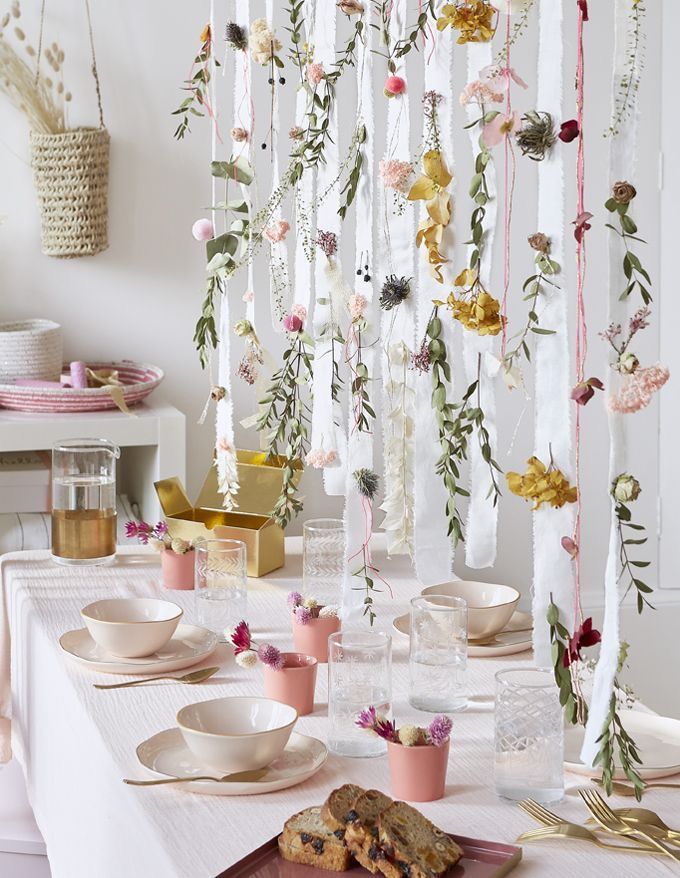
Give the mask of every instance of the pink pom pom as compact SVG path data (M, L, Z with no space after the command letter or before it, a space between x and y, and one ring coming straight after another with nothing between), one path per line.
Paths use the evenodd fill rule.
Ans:
M211 220L203 218L195 222L192 227L192 234L195 240L204 242L214 238L214 226Z
M392 75L387 78L384 88L384 93L390 97L404 93L406 89L406 82L401 76Z
M302 329L303 323L301 319L296 315L291 313L286 315L283 319L283 326L286 331L291 332L298 332Z

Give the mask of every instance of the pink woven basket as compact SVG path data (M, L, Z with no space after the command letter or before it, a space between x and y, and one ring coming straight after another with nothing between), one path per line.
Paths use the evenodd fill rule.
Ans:
M13 410L27 412L59 413L97 411L117 408L110 391L105 387L79 389L63 387L59 388L43 388L23 387L12 384L0 384L0 407ZM144 400L163 380L164 374L159 367L144 363L136 363L129 360L111 363L87 363L88 367L93 370L112 369L118 371L118 376L124 385L122 389L126 404L130 407Z

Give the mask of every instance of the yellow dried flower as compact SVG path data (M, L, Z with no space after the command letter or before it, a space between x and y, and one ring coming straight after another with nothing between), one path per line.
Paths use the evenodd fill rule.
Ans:
M505 473L510 492L534 502L533 510L538 509L543 503L547 503L554 508L560 508L567 503L574 503L577 499L577 488L570 485L564 474L551 463L548 469L537 457L533 456L527 461L528 467L524 475L514 472Z
M399 742L404 746L408 747L417 745L421 737L421 731L418 727L411 725L403 725L398 732Z
M476 332L480 336L490 335L495 336L502 331L505 319L500 313L500 302L486 291L482 290L470 299L458 299L452 293L448 298L448 304L451 308L453 317L461 323L465 329Z
M492 38L496 29L495 17L498 11L485 0L467 0L459 4L450 3L446 4L441 8L442 15L437 21L437 27L440 32L450 27L460 32L456 43L461 44L472 42L489 42Z

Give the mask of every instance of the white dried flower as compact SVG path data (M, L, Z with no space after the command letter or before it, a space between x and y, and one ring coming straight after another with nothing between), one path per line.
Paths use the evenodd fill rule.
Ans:
M314 609L318 607L318 603L316 599L312 597L303 599L303 606L309 609Z
M257 662L257 653L252 650L247 650L240 653L235 656L236 663L243 668L252 668Z
M148 541L148 545L156 551L158 552L162 551L165 547L163 540L153 537L149 537Z
M339 617L339 607L335 605L326 605L320 609L319 614L319 618Z
M184 539L178 538L173 538L170 547L172 551L178 554L184 554L189 551L190 547L190 543Z
M411 725L405 725L400 728L398 732L399 742L403 745L408 747L416 745L421 737L421 731L418 727Z

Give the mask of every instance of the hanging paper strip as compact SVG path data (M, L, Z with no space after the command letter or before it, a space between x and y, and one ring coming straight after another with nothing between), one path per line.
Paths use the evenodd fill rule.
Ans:
M282 319L291 307L291 287L289 275L287 246L284 240L276 240L276 230L283 217L279 206L272 213L269 223L274 240L270 240L270 302L272 322L275 331L283 332ZM270 121L271 191L273 192L279 187L280 177L278 151L279 125L278 69L272 65L270 78L275 79L271 87ZM269 28L274 29L274 0L266 0L266 17Z
M550 287L541 308L540 321L542 328L553 330L555 335L534 335L535 432L534 437L534 454L547 465L552 454L555 465L569 478L571 474L571 435L570 366L567 309L568 294L562 274L557 279L560 288ZM534 632L533 637L535 660L540 667L552 665L550 640L546 616L551 597L559 609L564 624L571 630L574 617L574 572L571 558L561 545L561 536L572 536L574 528L574 504L566 504L560 509L553 509L544 504L533 515L534 562L533 601ZM540 4L538 66L537 111L550 113L555 123L562 119L562 57L563 51L562 0ZM550 238L551 254L559 264L563 264L564 248L564 176L562 152L556 145L538 165L538 206L537 229Z
M346 438L339 421L341 414L334 404L331 387L334 379L333 362L341 355L340 346L332 341L332 329L346 312L346 304L351 291L342 275L339 254L328 257L317 247L315 266L315 301L313 324L315 347L313 390L312 437L311 446L313 450L335 451L337 458L335 464L324 469L324 485L327 495L343 495L345 488ZM319 165L317 173L317 192L329 193L317 206L316 225L318 232L334 234L338 245L340 236L339 199L337 187L333 183L338 178L339 160L337 113L334 102L329 119L330 137L326 144L325 153L326 161ZM314 31L314 58L328 71L332 70L335 60L336 4L317 3Z
M436 423L431 400L431 382L429 373L416 376L415 437L416 441L415 480L415 563L417 578L425 585L440 583L451 579L453 548L451 538L447 534L447 520L444 512L448 495L442 479L434 470L440 454ZM431 53L429 45L423 52L426 91L433 90L444 97L438 107L442 151L448 169L453 173L454 165L452 129L453 118L452 69L453 56L451 39L439 37ZM417 343L424 339L433 306L433 299L443 298L442 287L433 276L428 263L421 254L418 261L417 318ZM453 350L453 321L444 319L441 324L447 349ZM454 253L452 224L445 229L442 244L442 253ZM420 216L425 217L427 212L423 208Z
M363 598L362 581L352 576L352 572L360 565L359 554L367 537L366 508L358 491L353 473L362 468L373 469L373 455L374 437L373 432L355 430L353 410L350 405L348 433L346 479L346 500L344 514L347 560L343 584L342 607L343 624L360 620L363 613ZM364 254L369 267L373 265L374 143L374 113L372 89L372 59L373 28L365 28L365 43L360 45L357 63L357 124L365 125L366 135L363 147L363 168L355 200L356 225L355 229L356 257L359 265L360 254ZM374 277L367 282L363 280L365 262L361 262L361 277L356 275L355 291L365 297L368 303L364 312L370 333L373 334L378 318L374 294ZM369 376L373 376L376 360L375 347L369 347L362 354Z
M600 653L594 677L593 690L581 756L584 763L590 767L599 749L597 741L603 730L607 716L617 668L620 645L619 618L619 546L615 500L611 498L611 517L608 556L605 574L605 604ZM617 134L611 135L609 157L609 184L634 177L636 161L638 124L637 92L633 92L631 115ZM621 93L623 78L628 77L627 32L630 3L625 0L615 0L615 33L614 64L612 80L612 106L615 107L617 98ZM608 239L609 258L608 309L607 324L624 324L627 313L627 305L619 299L621 268L624 250L622 240L612 233ZM618 475L626 470L626 449L624 423L625 415L609 411L608 416L610 439L609 464L609 483L612 484Z
M238 478L235 447L233 417L233 405L231 384L230 341L231 328L230 321L229 295L225 280L219 304L218 349L218 374L217 383L223 390L223 397L216 402L216 419L215 464L217 471L218 489L223 497L223 505L227 510L237 507ZM212 128L211 153L212 162L217 159L217 126L219 115L217 95L217 85L218 77L213 73L211 80L211 100L215 116ZM210 2L210 20L211 32L214 40L216 34L214 8L214 0ZM216 180L213 175L211 189L212 205L218 204Z
M414 511L413 507L415 440L414 420L415 410L414 374L408 367L409 352L415 348L415 297L412 291L403 302L391 310L384 310L381 323L382 402L384 478L384 501L381 507L386 514L381 526L386 532L388 554L413 554L414 528ZM400 199L397 210L392 195L380 184L379 248L378 269L380 285L391 275L413 283L415 240L413 203ZM408 94L404 92L388 100L386 139L384 160L410 161L410 119ZM394 0L389 17L389 33L392 45L405 37L408 9L407 0ZM396 60L396 74L405 79L405 57Z
M484 460L478 442L470 442L470 498L467 517L465 543L466 564L473 568L491 567L495 563L496 551L498 510L489 494L491 484L488 465ZM463 332L463 356L466 378L469 385L480 376L480 398L493 455L497 444L495 388L489 367L494 346L493 336L480 336L468 330ZM491 160L487 166L486 175L490 196L486 208L485 229L480 270L480 279L486 290L490 288L493 248L497 217L496 181L494 164ZM468 44L468 82L479 79L481 70L492 63L492 52L490 43ZM470 129L473 154L478 152L479 126ZM471 122L479 116L479 107L471 103L468 107L468 116Z

